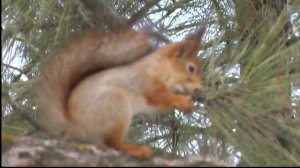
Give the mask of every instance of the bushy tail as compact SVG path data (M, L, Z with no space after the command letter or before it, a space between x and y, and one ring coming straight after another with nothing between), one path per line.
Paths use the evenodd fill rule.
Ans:
M43 68L41 74L41 82L37 89L37 102L41 110L40 121L44 128L52 134L59 133L68 123L69 117L67 105L68 98L73 87L86 76L105 69L129 63L146 55L153 51L153 45L150 37L159 37L159 40L165 40L157 34L149 33L146 31L131 31L121 32L115 34L101 33L93 31L78 39L69 42L68 45L60 49L48 61Z

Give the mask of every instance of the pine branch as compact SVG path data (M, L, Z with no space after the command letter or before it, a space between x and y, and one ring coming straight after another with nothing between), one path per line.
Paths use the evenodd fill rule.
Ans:
M28 112L26 112L23 110L22 109L16 102L9 97L8 98L8 103L11 105L15 112L19 114L22 118L26 120L30 123L31 123L33 127L37 130L44 130L42 126L34 119L32 118Z
M83 3L85 7L91 11L96 18L102 18L105 24L113 31L117 31L123 28L124 28L128 27L126 21L126 19L121 16L113 9L103 1L93 0L81 0L81 3Z
M159 2L159 0L150 0L145 2L147 3L144 6L144 7L134 14L132 16L128 21L127 23L129 27L131 27L142 18L143 18L150 8Z
M23 74L23 70L19 68L9 65L10 64L1 63L2 65L12 69L15 70L19 71L22 75Z

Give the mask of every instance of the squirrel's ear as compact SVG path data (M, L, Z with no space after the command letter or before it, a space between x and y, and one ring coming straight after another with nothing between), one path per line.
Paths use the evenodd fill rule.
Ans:
M206 23L205 25L201 27L201 28L194 32L188 35L182 40L180 49L179 53L177 57L179 58L188 57L195 57L198 52L200 48L202 39L206 30Z

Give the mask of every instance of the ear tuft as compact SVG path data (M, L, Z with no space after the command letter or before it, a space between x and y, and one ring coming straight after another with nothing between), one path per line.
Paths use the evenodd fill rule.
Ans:
M197 43L200 45L201 42L204 35L206 31L207 24L205 23L201 28L195 31L187 36L186 37L184 40L184 41L188 41L192 42Z
M184 57L185 56L187 52L191 47L189 43L182 43L184 44L180 45L180 49L178 54L177 57L178 59L179 57L179 59Z
M203 37L206 30L207 24L205 23L201 28L190 34L186 36L182 42L181 41L181 46L180 51L177 57L177 58L188 57L192 57L196 56L200 48L201 42Z

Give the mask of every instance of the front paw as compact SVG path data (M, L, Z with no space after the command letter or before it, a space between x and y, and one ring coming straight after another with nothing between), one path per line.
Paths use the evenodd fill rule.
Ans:
M194 107L193 103L192 98L191 96L181 96L180 101L179 100L177 107L175 108L178 108L180 110L188 113L193 111Z

